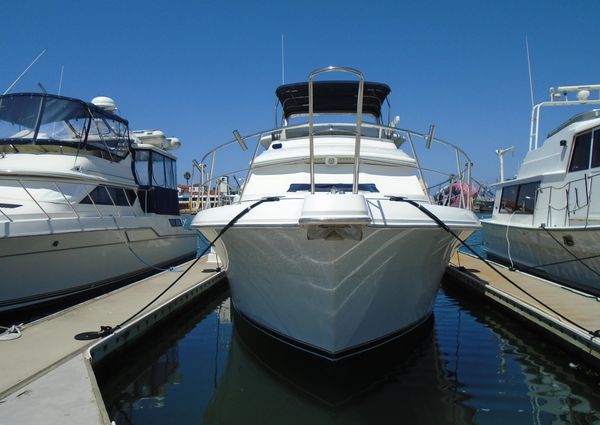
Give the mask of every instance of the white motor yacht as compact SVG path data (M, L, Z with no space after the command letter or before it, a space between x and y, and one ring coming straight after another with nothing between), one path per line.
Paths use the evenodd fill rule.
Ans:
M311 73L308 82L280 86L275 92L282 111L283 126L244 137L234 130L235 139L208 153L196 166L201 173L205 197L222 192L224 204L215 208L213 202L205 202L191 224L210 241L223 232L215 247L228 276L234 308L248 321L282 341L331 360L337 360L376 346L408 332L426 321L431 315L433 299L457 240L417 207L425 207L456 233L464 237L480 227L478 219L468 208L470 199L459 208L437 205L433 202L423 177L425 172L414 155L407 154L401 147L413 148L418 139L432 145L450 146L457 158L468 159L461 150L434 137L434 126L428 135L396 128L397 119L390 125L382 125L382 108L391 90L386 84L365 82L362 73L350 68L328 67ZM253 141L257 143L245 178L228 180L241 182L236 192L219 190L225 180L213 161L218 150L239 144L244 148ZM313 81L317 76L328 72L351 72L360 80ZM345 117L349 122L326 122L333 116ZM459 169L454 176L468 180L467 173Z
M496 195L492 217L482 221L486 251L489 257L498 259L511 265L577 289L600 296L600 197L592 194L600 191L600 110L593 110L577 114L549 133L543 144L538 146L538 135L540 127L540 115L542 108L564 106L573 107L600 104L600 99L590 99L590 91L600 91L600 85L586 86L565 86L551 89L550 100L533 106L529 149L514 179L496 184Z
M115 105L111 98L100 97L89 103L76 99L43 93L19 93L0 96L0 266L3 276L0 286L0 312L10 311L124 282L195 256L197 243L195 232L184 230L182 219L179 215L176 184L176 158L166 150L180 146L178 139L167 139L161 131L128 132L128 121L115 114Z

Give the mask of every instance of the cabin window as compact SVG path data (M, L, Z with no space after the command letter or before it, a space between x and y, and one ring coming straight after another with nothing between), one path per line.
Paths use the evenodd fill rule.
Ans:
M519 212L527 214L533 214L534 210L537 191L539 186L539 182L533 182L529 183L520 185L517 198L517 207Z
M146 150L135 150L135 160L134 165L136 181L141 186L148 186L161 187L171 189L177 189L176 161L157 152Z
M352 184L340 183L316 183L315 186L315 192L324 192L347 193L351 193L353 189ZM310 184L302 183L295 183L291 184L287 192L306 192L310 191ZM379 192L375 184L369 183L359 184L358 190L362 192L366 192L377 193Z
M593 168L600 167L600 130L598 130L594 132L593 139L592 156L591 161L591 168Z
M508 186L503 188L502 193L499 212L511 213L515 210L518 191L518 184L513 186Z
M170 158L165 158L165 164L164 162L165 167L166 183L166 187L171 188L177 188L176 174L176 167L175 160L174 160Z
M135 151L135 176L138 184L142 186L150 186L149 162L150 158L150 153L147 151L141 151L137 150L139 151Z
M583 170L588 170L590 163L590 151L592 138L592 134L591 132L583 134L576 137L575 140L571 161L569 168L569 172L573 172Z
M140 186L141 191L138 191L140 204L144 212L162 214L179 215L178 204L178 200L176 164L175 160L159 152L148 149L134 149L134 156L135 160L134 164L135 176L137 182Z
M516 212L520 214L533 214L538 190L540 182L536 182L526 183L518 185L507 186L503 188L501 198L499 213L512 213Z
M164 159L163 155L155 155L153 151L152 156L152 186L157 186L164 187L165 185Z
M84 204L108 205L129 206L135 202L136 196L135 192L133 190L120 188L101 186L97 186L79 203Z

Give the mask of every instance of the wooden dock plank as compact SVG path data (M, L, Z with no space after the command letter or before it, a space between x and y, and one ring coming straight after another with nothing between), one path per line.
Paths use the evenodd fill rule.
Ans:
M490 263L517 285L512 284L479 259L470 255L458 252L453 257L448 268L448 273L462 283L518 314L536 326L554 334L596 363L600 360L600 338L591 334L600 329L600 298L574 290L565 286L518 271L511 271L507 267L494 263Z

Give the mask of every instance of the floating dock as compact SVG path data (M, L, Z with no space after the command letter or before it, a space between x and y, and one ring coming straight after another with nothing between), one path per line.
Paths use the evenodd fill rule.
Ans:
M92 367L104 357L141 336L172 314L224 280L225 274L216 269L216 265L205 258L198 262L178 283L147 310L111 335L100 340L80 341L73 337L82 332L99 330L101 326L118 324L143 306L174 281L181 274L176 272L164 272L31 323L24 327L20 338L9 341L0 341L0 358L3 362L0 377L0 425L41 423L66 425L70 424L107 425L111 423L105 408ZM595 366L600 366L600 337L593 333L600 328L600 299L494 263L491 263L526 292L521 290L493 271L481 260L463 253L456 253L446 271L450 278L447 282L475 292L552 336ZM191 266L192 261L176 267L181 271Z
M44 423L48 424L107 425L111 423L98 388L92 368L93 364L120 347L131 342L148 331L172 313L193 301L200 295L224 279L225 274L216 269L216 265L203 258L175 285L145 311L109 336L100 340L80 341L73 338L78 333L100 330L100 326L114 326L124 321L156 296L192 265L191 261L178 266L174 272L163 272L26 325L20 338L8 341L0 341L0 358L2 362L0 377L0 425Z
M451 260L447 273L451 278L450 282L467 289L473 291L505 309L539 330L552 337L567 349L577 354L587 363L596 368L600 367L600 298L518 271L512 271L506 267L490 261L493 266L517 285L511 283L493 270L480 259L464 253L458 252Z

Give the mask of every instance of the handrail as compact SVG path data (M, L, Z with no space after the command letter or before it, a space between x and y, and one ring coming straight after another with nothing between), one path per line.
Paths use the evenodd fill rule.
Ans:
M354 165L353 174L353 194L358 194L358 189L360 154L361 130L363 106L364 80L364 75L359 71L353 68L345 67L329 66L329 67L318 69L311 72L308 79L309 103L309 138L310 184L311 195L315 193L314 168L314 137L313 133L314 121L314 78L322 74L331 72L350 73L358 76L359 78L356 119L356 127Z
M568 86L553 88L550 89L550 101L541 102L533 106L532 110L530 128L530 132L529 151L536 149L538 149L540 119L541 108L549 106L568 106L591 105L596 105L600 104L600 99L588 99L590 89L591 90L598 90L600 94L600 85L589 85L585 86ZM568 100L566 96L567 92L587 92L587 95L585 94L580 98L578 93L578 100Z
M553 221L561 218L557 216L551 211L564 211L563 220L563 226L571 225L572 220L583 220L585 228L589 225L590 220L590 213L593 183L594 179L600 178L600 173L588 174L578 179L569 181L559 186L551 185L541 186L537 189L539 193L549 190L546 212L546 225L551 226ZM564 206L557 208L552 205L554 191L560 192L564 191ZM575 184L584 182L585 194L585 204L579 205L577 187L573 187ZM585 209L585 218L581 219L576 218L572 218L572 214ZM571 206L571 195L573 188L575 189L576 205Z
M100 178L95 178L88 176L80 176L72 177L69 175L62 176L57 174L39 173L28 172L27 174L20 173L18 174L10 172L4 172L0 171L0 181L6 180L13 181L20 179L30 181L45 182L56 182L72 184L99 185L131 189L138 189L138 185L134 183L128 183L124 182L112 183Z
M138 187L129 188L125 185L114 184L95 181L74 181L66 179L57 178L52 180L39 177L16 176L0 175L0 182L5 181L13 182L15 189L20 188L27 196L26 200L32 202L48 222L56 219L72 217L78 219L90 217L105 218L106 212L104 215L99 207L87 193L91 203L98 215L88 216L89 211L83 211L75 207L80 204L70 202L65 192L60 185L61 183L93 188L98 187L104 187L110 200L110 204L102 205L113 210L120 217L124 216L122 209L118 207L126 206L131 211L131 215L127 214L126 216L137 217L138 215L125 190L130 189L135 190L137 199L140 200L139 192L151 190ZM48 184L48 187L43 188L56 193L56 199L50 200L44 200L38 199L27 183L40 183L40 182ZM128 205L118 205L108 190L110 187L123 190ZM14 223L18 221L17 214L11 214L6 210L9 208L0 206L0 222L3 218L9 221L7 222ZM59 217L53 216L56 212L47 207L54 205L63 205L68 206L67 210L58 212ZM35 210L27 212L29 219ZM73 214L65 216L69 212Z
M238 146L237 138L221 144L205 153L199 163L196 159L192 163L192 177L189 185L190 197L188 204L191 211L213 207L214 198L218 191L219 178L214 176L222 176L245 175L243 182L247 182L259 152L260 146L267 148L269 144L278 142L279 137L288 141L301 140L306 140L308 133L297 136L288 137L291 131L308 127L308 122L263 130L241 137L246 142L256 143L250 160L247 167L234 171L226 171L222 173L215 165L216 152L224 149L233 145ZM361 123L361 136L375 140L380 139L394 141L399 147L403 140L408 140L419 176L424 192L428 194L431 188L427 186L424 174L434 172L448 177L450 173L423 167L415 149L415 144L418 138L426 144L429 140L429 133L419 132L402 128L371 123ZM472 188L472 162L469 156L459 147L442 139L435 137L430 142L455 150L457 169L454 173L461 178L461 182L469 183L467 187ZM314 130L320 127L330 129L342 129L346 127L356 127L353 123L326 123L314 125ZM472 202L471 189L465 199L461 200L461 207L470 208ZM241 183L237 202L241 202L246 184ZM195 188L198 188L199 204L195 206L193 202ZM373 129L377 136L363 134L369 129ZM466 161L466 170L461 169L461 161ZM318 137L318 131L313 131L313 137ZM209 169L213 170L211 179L208 173ZM221 154L220 158L229 157ZM226 200L230 203L231 199Z

